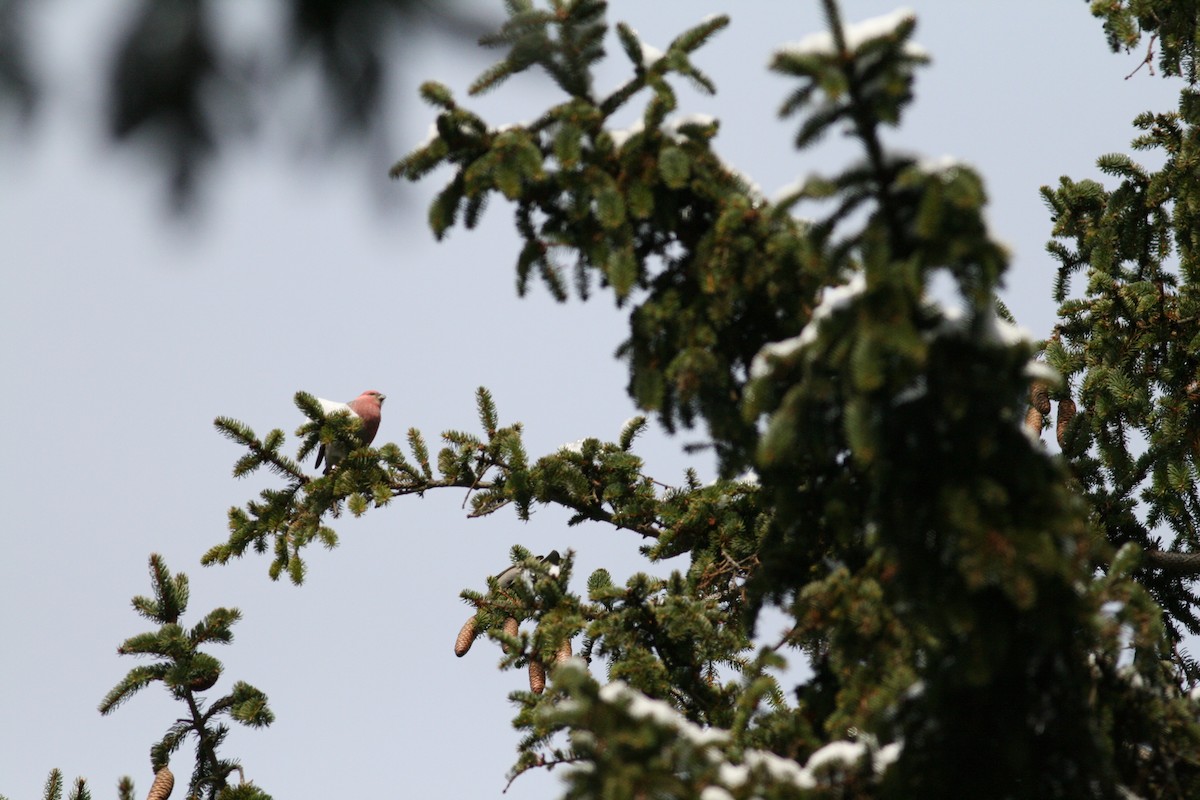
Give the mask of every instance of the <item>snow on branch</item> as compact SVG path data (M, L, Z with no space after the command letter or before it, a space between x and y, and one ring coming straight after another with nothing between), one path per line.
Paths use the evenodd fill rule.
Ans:
M598 691L598 701L617 708L634 720L646 721L692 743L716 768L716 782L705 789L701 797L707 800L726 800L732 792L753 781L760 784L765 779L776 784L787 784L803 790L812 790L839 773L869 767L877 777L898 759L902 748L899 742L877 749L868 741L834 741L815 751L804 765L769 751L750 748L741 750L740 763L732 762L724 749L732 743L731 733L721 729L703 727L689 720L666 702L650 698L618 679L603 686ZM562 669L587 669L580 659L564 662Z
M845 26L844 33L847 48L851 51L856 51L867 42L891 35L902 25L915 19L915 11L906 7L902 7L889 13ZM788 44L779 49L778 53L794 56L829 56L836 55L836 44L832 33L828 31L810 34L797 42ZM904 45L904 55L921 58L928 56L926 50L916 43L909 42Z
M864 292L866 288L865 274L860 272L855 274L847 284L834 287L828 287L823 291L820 302L813 310L810 320L797 336L764 345L752 361L750 371L751 379L762 377L770 372L772 359L787 358L800 349L816 340L821 324L835 313L845 307L856 297Z

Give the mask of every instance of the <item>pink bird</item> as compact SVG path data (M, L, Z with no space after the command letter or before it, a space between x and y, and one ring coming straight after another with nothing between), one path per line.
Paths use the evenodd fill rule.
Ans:
M341 412L347 412L361 418L362 424L359 433L359 438L363 446L369 445L374 439L381 421L381 406L386 397L378 391L370 390L363 393L348 403L342 403L316 398L326 416ZM335 442L327 447L323 444L319 447L315 467L320 468L323 459L325 462L324 474L328 474L349 453L345 445Z

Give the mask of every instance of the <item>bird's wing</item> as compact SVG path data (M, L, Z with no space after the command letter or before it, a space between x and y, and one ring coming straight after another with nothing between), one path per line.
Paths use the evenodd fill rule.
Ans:
M499 588L504 588L512 584L521 574L524 568L520 565L512 565L501 572L496 578L497 584Z
M354 414L348 403L332 401L321 398L316 398L325 416L329 416L338 412L346 412Z
M322 398L316 398L324 415L329 416L342 411L351 412L350 407L345 403L332 401ZM326 448L323 444L318 447L317 458L314 467L319 469L323 460L326 461L326 474L330 467L329 460L325 458L326 454Z
M325 463L324 474L328 474L331 470L345 455L345 449L335 443L327 448L324 444L320 445L314 467L319 469L323 460ZM322 398L316 398L325 417L344 412L353 417L358 416L348 403L332 401Z

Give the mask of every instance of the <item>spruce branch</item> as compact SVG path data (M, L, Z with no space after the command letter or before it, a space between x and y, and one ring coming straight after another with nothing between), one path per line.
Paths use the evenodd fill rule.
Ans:
M573 525L586 520L605 523L647 538L658 538L664 533L653 509L656 480L643 474L641 462L631 451L633 440L646 422L638 417L621 431L620 443L603 443L593 438L580 454L562 450L531 463L524 445L521 424L501 425L493 397L482 386L476 394L482 437L465 431L445 430L435 470L422 434L410 428L406 439L417 465L407 460L395 444L354 450L328 476L295 476L286 487L262 489L259 500L229 510L230 537L204 554L202 564L225 563L249 551L274 552L268 575L275 580L285 572L294 583L302 582L306 571L303 550L315 540L332 549L338 543L337 533L325 523L327 518L339 516L344 505L357 516L400 497L444 489L465 489L464 508L470 502L469 518L484 517L512 504L520 518L527 519L533 504L555 504L574 511ZM253 436L242 436L242 444L253 447ZM232 420L225 429L240 430L240 424ZM311 405L305 395L298 402L302 407ZM305 412L320 413L315 406Z
M165 677L168 666L160 664L137 667L131 670L122 681L115 686L104 698L98 709L102 715L106 715L142 689L156 681L161 680ZM122 654L129 652L124 650Z
M45 800L61 800L63 789L63 776L60 770L56 769L52 769L44 786L43 793Z
M539 755L526 764L522 764L520 768L510 772L507 782L502 790L502 794L506 794L513 784L520 776L533 769L543 768L551 772L556 766L586 763L591 759L581 756L564 754L556 756Z
M1187 553L1148 549L1145 553L1145 562L1151 567L1172 573L1193 576L1200 575L1200 553L1195 552Z
M229 643L232 639L230 628L242 615L235 609L217 608L186 632L178 622L187 607L187 579L183 573L172 574L161 556L153 553L150 558L151 577L156 599L136 597L133 604L140 614L160 623L159 629L129 637L118 650L119 654L152 655L159 659L154 663L133 668L105 697L98 708L106 716L137 692L155 682L161 682L174 698L186 706L188 716L174 722L159 741L151 747L151 762L156 769L165 769L170 756L190 736L196 740L196 758L188 795L214 800L226 787L228 777L237 764L219 756L218 752L228 730L212 721L225 714L249 727L264 727L275 719L261 691L241 681L235 683L232 692L207 706L197 693L209 690L219 678L222 668L218 660L197 648L204 643Z
M840 62L849 97L849 111L858 137L865 147L874 178L876 198L893 242L897 246L906 241L905 231L901 223L891 190L894 174L889 168L878 133L879 118L876 110L869 105L865 97L863 77L854 58L842 58ZM821 0L838 53L850 54L836 0ZM896 256L903 258L905 254L901 250Z

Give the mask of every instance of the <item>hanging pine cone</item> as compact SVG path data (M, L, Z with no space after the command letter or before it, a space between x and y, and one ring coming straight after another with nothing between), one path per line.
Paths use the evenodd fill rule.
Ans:
M194 692L204 692L213 687L219 678L219 671L210 671L197 676L188 684L189 688Z
M510 636L515 637L519 634L519 625L517 620L513 617L507 617L503 624L503 629L504 633ZM504 645L503 648L506 653L509 651L508 645Z
M173 775L167 766L164 766L157 771L151 787L147 796L147 800L167 800L173 789L174 783L174 779Z
M1048 386L1044 383L1040 381L1035 381L1031 384L1030 391L1030 404L1044 416L1049 415L1051 411L1051 405L1049 395Z
M477 616L473 615L464 623L457 636L454 648L454 652L457 657L462 657L468 652L472 645L477 633Z
M528 672L529 674L529 683L531 691L537 694L543 693L546 683L546 670L544 665L539 661L532 659L529 662Z
M1077 410L1075 402L1069 397L1058 402L1058 412L1056 426L1056 436L1060 448L1065 446L1066 431Z
M1030 433L1040 439L1044 417L1043 413L1033 406L1027 412L1025 418L1025 426Z
M220 677L221 671L221 664L216 658L206 653L197 653L193 659L187 687L194 692L202 692L212 688Z
M569 659L572 655L571 639L565 639L560 645L556 653L555 663L560 664Z

